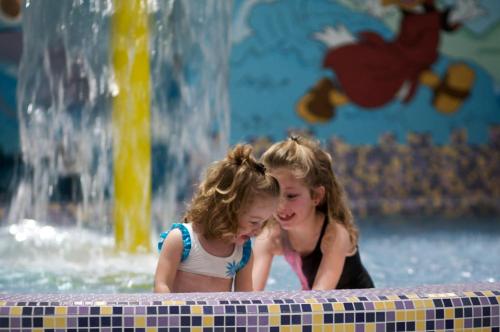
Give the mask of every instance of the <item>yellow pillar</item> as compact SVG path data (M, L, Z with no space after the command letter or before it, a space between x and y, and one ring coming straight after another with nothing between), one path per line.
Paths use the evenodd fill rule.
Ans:
M148 15L145 0L115 0L115 6L116 10L113 16L111 30L111 43L112 61L116 85L116 94L113 99L112 125L113 129L113 152L114 198L113 217L115 229L115 245L118 250L132 253L150 251L151 201L151 149L150 126L150 81L149 48Z

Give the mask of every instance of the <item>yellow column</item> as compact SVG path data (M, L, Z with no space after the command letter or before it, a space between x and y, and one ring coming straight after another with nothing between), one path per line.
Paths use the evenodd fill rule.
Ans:
M151 195L151 149L150 126L150 81L149 48L148 15L145 0L116 0L114 4L116 9L112 19L111 34L112 63L117 87L116 94L113 99L113 110L112 114L113 136L114 203L113 216L115 228L115 245L118 250L132 253L150 251Z

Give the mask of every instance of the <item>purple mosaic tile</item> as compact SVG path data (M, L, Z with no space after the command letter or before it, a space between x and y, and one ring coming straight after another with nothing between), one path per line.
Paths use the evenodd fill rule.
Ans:
M132 317L124 317L123 321L123 325L126 327L132 327L134 324L134 318Z
M17 328L21 327L21 326L20 322L21 324L20 318L16 318L18 317L14 318L10 318L10 323L12 327Z
M129 315L133 315L134 313L134 307L124 307L124 314Z
M73 328L77 327L77 318L75 317L68 317L67 322L67 327L69 328Z
M248 326L256 326L257 324L257 317L255 316L248 316L247 318L247 322Z
M166 317L158 317L158 326L161 327L168 326L168 318Z
M150 327L157 326L157 318L155 317L147 317L147 326Z

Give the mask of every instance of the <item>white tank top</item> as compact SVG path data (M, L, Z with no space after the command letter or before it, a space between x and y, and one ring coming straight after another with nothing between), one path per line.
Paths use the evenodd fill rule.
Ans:
M184 250L182 259L178 269L182 271L209 276L228 279L232 279L240 269L245 266L251 254L251 245L250 240L243 245L236 245L231 255L226 257L220 257L212 255L205 250L199 241L198 236L193 230L191 222L181 224L173 224L169 231L175 228L180 229L183 235ZM160 250L163 243L163 239L168 236L168 232L162 234L160 242L157 244Z

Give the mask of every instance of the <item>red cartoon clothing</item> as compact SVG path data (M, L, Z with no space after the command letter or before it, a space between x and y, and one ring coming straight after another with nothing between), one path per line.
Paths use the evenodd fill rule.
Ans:
M441 28L447 29L446 22L447 11L443 13L438 12L432 2L428 0L428 4L424 5L425 11L421 13L404 12L399 33L396 39L391 42L386 41L374 32L362 32L358 42L330 50L326 55L323 66L332 69L335 73L342 90L352 102L364 107L378 107L392 100L405 81L410 82L410 89L404 100L409 101L413 96L417 86L420 73L429 68L436 60L438 56L439 33Z

